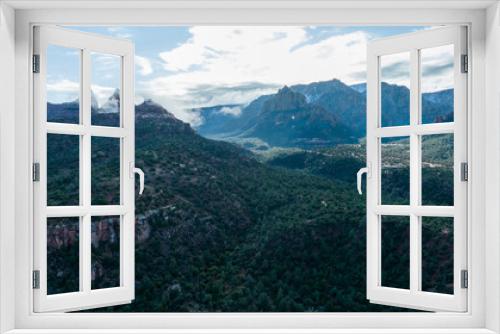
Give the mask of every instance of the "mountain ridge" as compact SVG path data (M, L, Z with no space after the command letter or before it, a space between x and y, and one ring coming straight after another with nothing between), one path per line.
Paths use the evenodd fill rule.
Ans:
M349 86L337 79L290 86L284 86L274 94L260 96L243 107L239 115L228 116L223 119L210 117L211 107L204 108L206 112L201 115L203 120L202 124L196 127L196 131L206 137L237 142L246 142L253 137L272 146L298 146L303 148L348 143L352 143L364 137L366 130L366 84L364 83ZM280 129L281 134L288 131L290 142L266 142L272 137L277 125L281 125L284 121L281 112L289 112L300 108L318 114L325 112L332 114L336 124L331 130L328 138L323 138L318 142L313 134L313 128L301 142L297 142L293 134L296 130L297 124L288 121L288 130ZM382 121L384 126L392 126L409 124L409 91L408 87L389 84L384 82L382 86ZM423 94L423 123L453 121L453 90L447 90ZM275 117L261 115L275 110ZM276 96L281 96L280 102L275 100ZM291 92L301 94L295 96ZM324 115L323 120L329 119ZM256 131L256 126L261 131ZM308 124L302 124L304 128ZM319 112L320 108L324 111Z

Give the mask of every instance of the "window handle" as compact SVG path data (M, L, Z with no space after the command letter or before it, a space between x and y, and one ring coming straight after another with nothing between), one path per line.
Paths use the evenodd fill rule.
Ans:
M135 167L135 164L132 162L130 162L130 178L134 179L135 178L135 174L138 174L139 176L139 187L140 187L139 191L139 195L142 195L144 190L144 175L145 175L142 169Z
M370 178L370 164L369 162L367 167L360 168L357 173L357 189L359 194L362 195L362 175L366 173L368 178L369 176Z
M133 172L134 170L134 173L139 175L139 185L140 183L139 195L142 195L144 190L144 171L143 173L142 169L134 167Z

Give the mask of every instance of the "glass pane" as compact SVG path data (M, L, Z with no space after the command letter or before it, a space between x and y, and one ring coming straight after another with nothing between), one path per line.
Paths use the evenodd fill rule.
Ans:
M400 137L382 138L381 143L381 204L387 205L392 204L409 205L410 197L410 184L409 173L410 155L409 136Z
M454 265L454 255L453 218L447 217L422 217L422 290L425 291L450 294L453 294L453 285L454 277L453 273Z
M454 157L453 134L443 134L441 135L427 135L421 137L422 161L422 205L439 205L454 206L454 173L453 169L454 163Z
M80 105L79 101L80 95L80 86L81 50L52 45L47 46L47 74L46 83L47 105L47 121L51 122L68 123L76 124L79 123Z
M420 54L421 60L421 80L422 102L422 124L430 123L453 122L454 108L454 45L446 45L427 49L422 49Z
M410 85L410 54L407 52L397 54L381 56L380 59L381 103L381 127L408 125L410 124L410 93L409 89Z
M92 217L92 255L91 262L92 270L91 285L92 289L96 289L116 287L120 286L120 216L109 216L107 217Z
M120 138L96 137L92 137L91 142L92 161L91 182L91 187L92 205L116 205L120 204Z
M47 134L47 206L79 205L79 150L80 137L75 135Z
M71 217L67 218L47 218L47 294L55 294L79 291L79 217Z
M410 218L407 216L381 216L382 262L381 285L387 287L409 289L410 285L410 280L409 276L410 268Z
M92 79L91 83L92 109L92 114L91 121L92 125L108 126L112 126L116 127L120 126L120 98L121 76L121 57L113 55L97 53L91 53L91 67Z

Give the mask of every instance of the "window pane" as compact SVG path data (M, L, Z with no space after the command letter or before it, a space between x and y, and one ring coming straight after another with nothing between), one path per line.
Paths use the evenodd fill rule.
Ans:
M429 135L421 137L422 163L422 205L441 205L454 206L454 173L453 169L454 163L453 155L454 149L453 138L453 134L443 134L441 135Z
M410 285L409 273L410 269L410 258L409 254L410 250L410 219L406 216L381 216L382 264L381 285L387 287L409 289Z
M79 223L80 219L76 217L68 218L47 218L47 294L55 294L79 291Z
M92 161L91 183L92 195L92 205L115 205L120 204L120 138L96 137L92 137L91 143Z
M80 105L79 101L80 95L80 86L81 50L52 45L48 45L47 50L47 76L46 80L47 108L47 121L51 122L68 123L79 123Z
M410 54L407 52L397 54L382 56L380 57L381 105L381 127L408 125L410 124L410 93L409 89L410 85Z
M79 150L80 136L71 135L47 134L47 206L79 205Z
M91 282L92 289L96 289L116 287L120 286L120 217L109 216L107 217L92 217L92 256L91 260L92 272Z
M97 53L91 53L91 67L92 79L91 83L92 109L92 114L91 121L92 125L108 126L112 126L116 127L120 126L120 99L121 77L121 57L113 55Z
M410 186L409 171L410 157L409 136L403 137L381 138L381 204L387 205L392 204L409 205L410 197Z
M454 279L453 275L454 263L453 259L454 249L453 218L447 217L422 217L422 290L425 291L450 294L453 294L453 283Z
M422 124L430 123L453 122L454 94L454 45L446 45L427 49L422 49L420 53L421 61L421 79L422 101Z

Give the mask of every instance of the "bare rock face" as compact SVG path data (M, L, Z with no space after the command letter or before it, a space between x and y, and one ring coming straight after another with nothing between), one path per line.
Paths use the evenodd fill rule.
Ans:
M101 243L106 243L113 244L119 242L119 236L120 232L119 230L120 222L118 218L114 217L106 217L108 218L103 218L96 222L92 222L92 246L98 249Z
M47 235L47 247L56 250L64 248L70 248L79 243L79 224L72 221L63 221L49 224ZM114 217L108 217L92 223L91 240L92 246L97 248L104 243L114 244L119 242L119 220Z
M62 222L60 223L52 223L48 224L47 233L47 245L49 249L55 249L68 248L79 242L79 237L78 224L71 222L66 223Z
M302 109L307 107L306 99L304 95L293 91L289 87L285 86L281 89L280 89L276 95L264 103L262 110L264 112L277 112L290 111Z
M148 218L146 215L137 215L136 218L136 242L138 243L142 243L148 240L150 236L151 232L151 227L149 223Z

